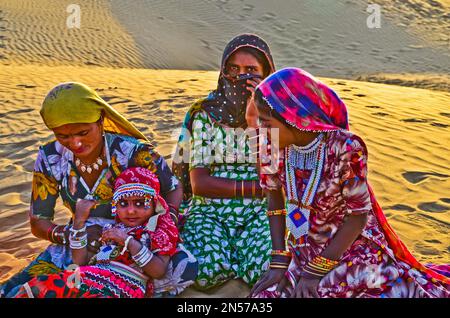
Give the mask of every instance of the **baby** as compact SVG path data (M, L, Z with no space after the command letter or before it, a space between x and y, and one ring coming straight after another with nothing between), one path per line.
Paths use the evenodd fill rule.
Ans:
M21 298L31 297L42 298L91 298L95 297L110 298L136 298L151 297L153 293L153 279L160 279L166 274L170 258L175 253L179 235L177 228L170 215L168 206L160 194L160 186L156 175L147 169L139 167L134 167L123 171L115 181L112 205L112 213L117 217L114 225L106 226L103 231L102 238L103 244L99 252L91 258L87 248L87 236L85 223L89 216L90 211L95 205L96 201L82 200L77 202L76 211L69 238L73 261L77 266L73 266L75 270L68 270L55 274L38 276L22 286L14 297Z

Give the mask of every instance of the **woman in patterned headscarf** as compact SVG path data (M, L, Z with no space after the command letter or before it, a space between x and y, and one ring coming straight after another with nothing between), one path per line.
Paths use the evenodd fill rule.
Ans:
M174 209L181 203L182 193L181 187L165 161L154 149L145 136L131 123L107 103L92 89L81 83L72 82L59 84L50 91L43 102L40 114L45 124L54 134L57 139L40 147L33 172L31 207L30 212L30 224L33 235L53 243L21 272L14 276L1 287L0 294L7 297L11 290L39 274L47 274L61 271L72 263L68 241L70 225L58 225L53 222L57 198L61 197L64 205L73 215L78 200L94 200L95 204L87 221L88 248L95 252L98 248L102 225L113 222L111 204L114 181L121 172L129 167L143 167L149 169L158 176L161 186L161 194ZM180 250L184 257L174 259L193 259L192 255ZM186 280L193 280L194 274ZM172 286L174 292L178 287ZM157 288L156 293L163 292Z
M274 71L274 65L268 45L260 37L250 34L243 34L234 38L226 47L223 55L217 89L210 93L208 97L195 103L187 113L173 166L174 173L183 181L185 196L184 226L180 234L188 249L195 255L199 262L199 274L195 286L200 289L206 289L222 283L231 278L241 278L250 285L254 284L267 265L270 244L269 227L264 214L265 204L256 169L256 162L249 162L245 160L251 154L249 136L244 134L239 135L238 130L242 132L247 128L246 113L252 92L260 81Z
M274 250L269 270L253 288L251 295L257 297L450 297L449 289L448 266L424 266L413 257L389 225L367 181L367 149L362 139L349 131L346 107L335 92L303 70L295 68L287 68L272 74L256 88L255 101L262 126L279 130L279 142L280 156L279 169L272 174L262 166L261 184L267 190L269 215ZM285 242L286 228L289 234ZM269 149L273 153L277 149Z

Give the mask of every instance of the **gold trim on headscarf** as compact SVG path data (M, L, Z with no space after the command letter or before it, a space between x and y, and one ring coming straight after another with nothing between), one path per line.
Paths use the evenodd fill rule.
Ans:
M51 129L67 124L86 123L93 123L98 121L103 113L104 117L103 123L104 131L132 136L138 139L148 140L136 127L105 101L92 89L83 84L75 82L69 82L60 84L53 88L47 95L42 105L40 112L42 118L46 126Z

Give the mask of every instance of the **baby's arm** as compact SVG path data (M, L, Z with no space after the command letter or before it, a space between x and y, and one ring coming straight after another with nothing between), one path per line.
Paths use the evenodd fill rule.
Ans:
M141 268L147 276L158 279L163 277L167 270L170 259L170 256L165 255L161 255L155 254L148 250L148 253L153 254L153 257L151 259L146 265ZM131 239L128 245L128 249L133 256L137 255L142 249L142 244L138 241L134 239Z
M141 262L136 262L137 265L140 266L146 275L153 278L160 278L164 276L167 270L170 258L169 256L153 254L148 247L143 249L142 243L132 237L131 237L128 243L127 248L131 255L135 258L141 260ZM129 236L125 232L120 229L116 228L112 228L104 232L102 236L102 240L105 241L111 240L117 243L122 246L124 246L126 241Z

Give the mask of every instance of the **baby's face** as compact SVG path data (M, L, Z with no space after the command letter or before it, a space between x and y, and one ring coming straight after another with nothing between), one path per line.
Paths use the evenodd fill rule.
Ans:
M132 197L122 198L117 204L117 208L116 212L121 222L127 226L133 227L137 226L142 225L154 214L154 204L152 200L150 207L145 208L145 200L143 197L135 196L130 196Z

